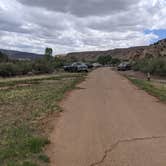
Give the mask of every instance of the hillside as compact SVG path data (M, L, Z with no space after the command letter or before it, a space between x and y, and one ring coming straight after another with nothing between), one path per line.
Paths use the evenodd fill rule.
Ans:
M84 52L80 52L70 53L66 55L67 60L68 59L77 60L85 61L83 60L94 61L100 56L112 56L113 58L117 58L125 60L129 59L133 57L136 57L143 53L143 52L146 47L147 46L142 46L138 47L124 48L115 49L106 51L96 51Z
M38 58L42 58L44 56L40 54L31 53L23 52L10 50L0 49L0 53L1 52L7 55L8 55L9 58L12 59L29 60L33 60Z
M118 58L123 60L136 59L140 59L146 57L153 57L166 56L166 38L148 46L142 46L127 48L122 48L110 50L102 51L96 51L78 52L68 53L68 54L61 56L64 59L75 61L94 61L100 56L111 56L114 58ZM39 54L23 52L17 51L0 49L0 51L6 54L12 59L28 60L32 60L43 57L43 55Z
M138 59L146 57L153 57L166 56L166 39L165 39L158 41L158 42L148 46L142 46L127 48L123 48L110 50L104 51L98 51L80 52L76 52L67 54L66 57L67 59L75 61L78 60L83 61L85 60L90 61L94 61L100 56L105 56L103 55L111 56L114 58L118 58L124 60L134 59Z
M161 40L153 44L146 48L143 52L139 57L139 58L150 57L161 57L166 56L166 39L162 39L164 40Z

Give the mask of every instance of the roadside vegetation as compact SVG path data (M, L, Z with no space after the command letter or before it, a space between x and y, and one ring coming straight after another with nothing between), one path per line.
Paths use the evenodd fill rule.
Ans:
M46 126L42 126L42 121L50 114L61 111L57 103L64 97L65 92L69 90L74 88L77 83L84 79L85 74L65 73L60 73L56 75L46 75L36 76L17 78L9 78L0 80L0 138L0 165L5 166L45 166L49 163L49 159L44 153L43 149L45 145L49 144L49 139L48 141L47 134L43 131Z
M118 65L121 61L117 58L113 58L110 56L99 56L97 60L97 62L103 65Z
M157 86L152 82L144 80L134 78L130 77L128 77L129 80L137 86L143 90L144 90L148 93L158 98L160 101L165 102L166 102L166 85L162 84L161 84L158 86Z
M158 57L156 58L146 58L138 60L133 64L133 70L138 71L145 72L143 73L148 73L148 72L154 75L165 76L166 76L166 58L164 57Z
M50 48L46 48L45 54L42 58L34 60L24 60L26 61L18 60L14 60L7 58L9 57L1 52L0 53L0 76L3 77L11 77L21 75L34 75L39 74L52 73L56 70L63 66L65 64L65 60L63 60L57 57L53 57L52 54L52 49Z

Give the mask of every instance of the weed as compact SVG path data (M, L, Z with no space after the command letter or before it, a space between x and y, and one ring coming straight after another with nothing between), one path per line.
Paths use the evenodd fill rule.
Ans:
M39 155L39 160L41 160L47 163L51 162L50 161L49 157L45 155Z
M44 147L46 145L50 143L48 139L40 137L33 137L29 139L27 145L29 148L30 152L34 153L38 153L42 151L42 147Z
M23 162L24 163L20 166L38 166L38 165L33 163L29 161L27 161Z
M161 87L161 88L155 86L150 82L147 81L134 78L128 77L129 80L140 88L144 90L150 94L156 97L161 100L161 101L166 102L166 89L165 87Z
M44 154L43 150L42 150L45 145L49 143L48 139L44 137L42 131L40 130L39 121L40 117L47 116L47 114L56 111L61 111L60 106L59 108L58 103L64 96L65 92L74 88L77 83L84 79L84 74L66 73L61 73L57 75L50 75L30 77L20 78L12 78L8 79L0 80L0 87L11 87L6 89L2 89L0 92L0 141L0 162L2 166L36 166L35 162L45 162L49 160ZM30 86L17 86L21 84L27 84Z

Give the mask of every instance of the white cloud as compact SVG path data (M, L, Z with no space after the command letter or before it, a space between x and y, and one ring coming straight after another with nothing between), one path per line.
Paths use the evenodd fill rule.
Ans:
M154 33L148 34L143 33L145 29L166 29L166 0L142 0L138 1L132 0L86 0L86 2L79 0L46 1L42 0L33 1L31 0L25 2L25 0L0 0L0 48L14 49L32 52L42 53L45 47L53 47L56 53L63 53L72 51L93 50L102 50L114 48L136 46L149 44L151 40L158 38ZM88 3L90 5L85 11L84 9Z

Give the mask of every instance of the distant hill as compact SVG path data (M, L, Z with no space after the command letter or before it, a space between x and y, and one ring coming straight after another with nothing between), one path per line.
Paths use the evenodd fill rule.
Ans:
M44 56L40 54L31 53L23 52L10 50L0 49L0 53L1 52L5 54L9 56L8 57L11 59L24 60L32 60L36 59L41 58Z
M66 55L66 59L78 61L83 61L85 60L90 61L94 61L100 56L111 56L114 58L118 58L123 60L138 59L146 57L153 57L166 56L166 39L163 39L151 45L147 46L142 46L127 48L122 48L110 50L104 51L95 51L81 52L77 52L69 53Z
M149 46L145 49L144 49L143 53L139 55L139 58L150 57L148 58L153 57L166 57L166 39L162 39L164 40L161 40Z
M67 59L76 60L85 61L83 60L92 61L98 60L96 59L100 56L112 56L113 58L117 58L125 60L131 59L129 58L137 56L143 53L144 49L146 49L146 46L141 46L139 47L123 48L116 49L104 51L97 51L81 52L76 52L67 54L66 57Z
M127 48L121 48L103 51L93 51L81 52L77 52L69 53L65 55L60 55L57 57L61 57L64 59L75 61L94 61L100 56L111 56L114 58L118 58L123 60L127 60L140 59L146 57L156 57L165 56L166 58L166 38L148 46L142 46ZM17 51L0 49L1 52L7 54L9 58L13 59L28 60L32 60L43 57L43 55L39 54L23 52Z

